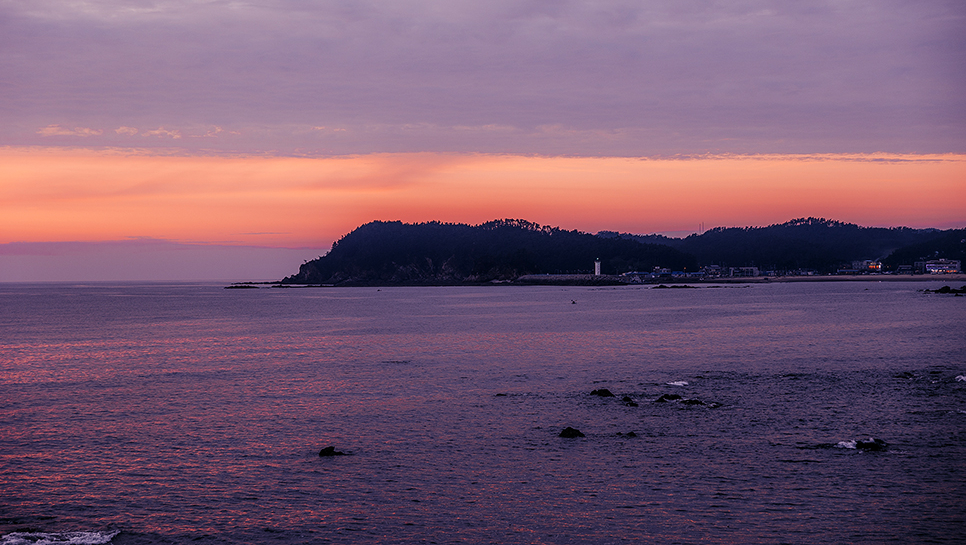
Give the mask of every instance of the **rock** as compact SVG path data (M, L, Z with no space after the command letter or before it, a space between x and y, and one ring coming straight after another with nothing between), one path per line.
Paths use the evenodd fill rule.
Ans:
M495 397L505 397L508 395L505 393L499 393L495 394Z
M329 446L320 450L319 455L321 457L342 456L347 454L340 451L336 451L334 446Z
M855 444L855 449L870 451L885 451L889 445L886 442L880 439L875 439L871 437L864 441L858 439Z
M601 397L616 397L612 392L605 388L600 389L592 390L591 395L595 395Z
M626 437L637 437L637 434L633 431L631 431L626 434Z
M681 396L677 394L664 394L654 401L656 402L661 402L676 401L681 399Z
M583 433L576 429L568 426L560 432L559 437L566 438L571 438L586 437Z
M966 286L962 286L961 288L954 288L950 286L946 285L934 290L927 289L921 290L925 293L946 294L952 294L959 295L966 294Z

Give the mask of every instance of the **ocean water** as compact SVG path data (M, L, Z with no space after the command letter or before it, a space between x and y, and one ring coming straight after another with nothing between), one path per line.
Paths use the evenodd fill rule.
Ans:
M966 543L966 298L921 292L942 284L898 282L816 282L669 289L560 287L317 288L226 290L219 284L0 285L0 544L75 543L149 544L306 543ZM881 452L857 448L872 437L888 444ZM558 437L567 426L581 430L583 438ZM331 445L345 456L319 457ZM607 388L615 397L590 395Z

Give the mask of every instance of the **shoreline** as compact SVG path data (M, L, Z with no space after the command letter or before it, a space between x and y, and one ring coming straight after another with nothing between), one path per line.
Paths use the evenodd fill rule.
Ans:
M645 285L664 284L752 284L802 282L935 282L966 282L966 273L954 273L953 274L931 275L920 274L914 275L906 274L900 275L888 274L866 275L823 275L801 276L774 276L707 278L660 278L637 282L630 281L624 277L616 275L523 275L511 283L517 285Z
M711 279L683 278L669 278L651 279L640 282L633 282L624 277L616 275L569 274L553 275L525 275L511 281L476 283L437 283L363 284L333 285L327 284L304 284L273 282L244 282L234 283L225 289L253 288L260 286L275 288L391 287L443 287L466 286L614 286L647 286L668 285L679 286L687 284L702 285L790 283L809 282L930 282L960 284L966 285L966 273L935 275L892 275L888 274L870 275L831 275L721 278Z
M966 274L961 273L932 275L921 274L917 275L834 275L759 277L743 279L722 279L727 281L733 281L755 283L782 282L841 282L845 281L870 282L921 282L926 281L949 282L966 282ZM716 283L722 280L701 280L702 283Z

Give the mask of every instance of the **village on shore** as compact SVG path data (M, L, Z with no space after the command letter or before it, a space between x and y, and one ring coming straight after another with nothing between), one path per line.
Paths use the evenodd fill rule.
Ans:
M629 272L617 275L601 274L601 262L596 260L594 274L536 274L519 276L514 282L526 284L649 284L690 282L711 283L745 283L823 281L929 281L966 282L966 274L962 270L960 260L935 259L918 261L911 266L901 266L897 271L883 271L882 263L875 260L855 261L833 273L822 274L814 270L762 270L754 266L736 267L706 266L695 272L679 271L658 267L649 272Z

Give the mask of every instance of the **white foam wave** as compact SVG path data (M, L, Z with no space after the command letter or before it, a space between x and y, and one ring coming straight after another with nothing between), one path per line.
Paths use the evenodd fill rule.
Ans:
M966 381L966 375L959 375L955 377L955 380L958 381L963 382L961 381Z
M676 386L687 386L689 382L683 381L675 381L673 382L668 382L667 385Z
M844 441L838 442L835 446L836 448L855 449L857 448L857 443L854 439L849 441Z
M14 532L3 536L0 540L0 545L101 545L109 543L119 532L63 532L55 533L33 532Z

